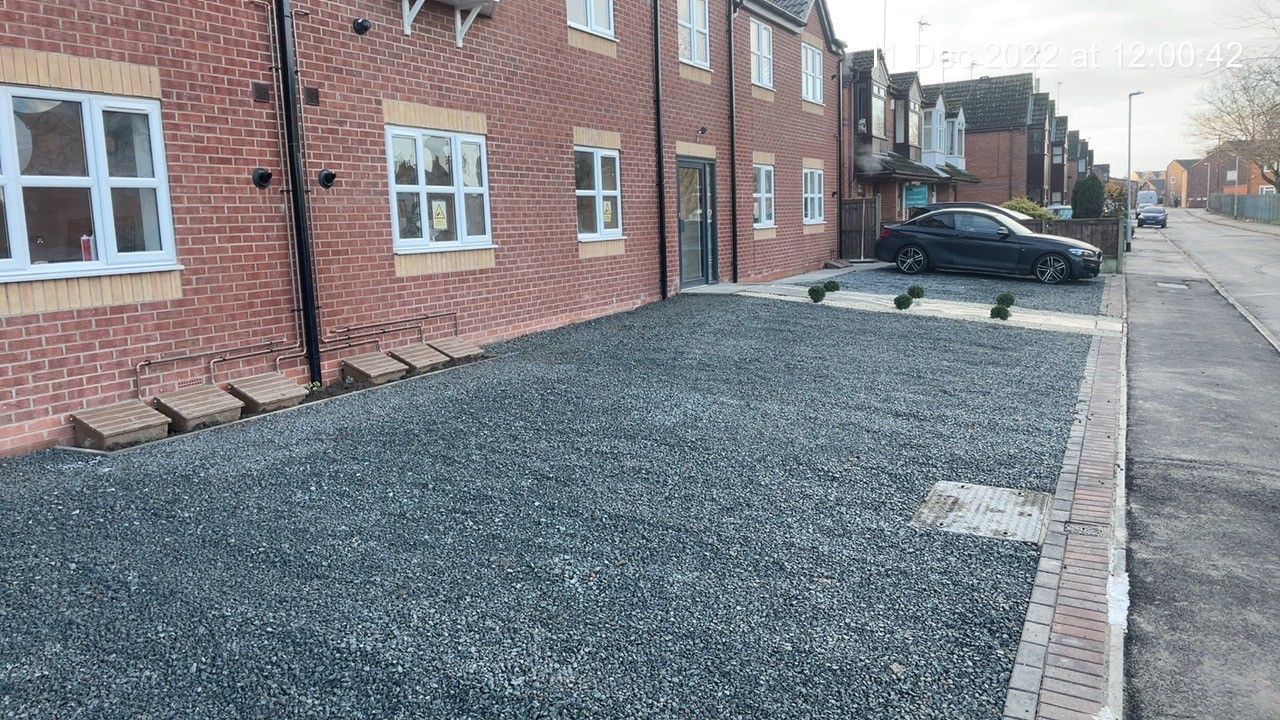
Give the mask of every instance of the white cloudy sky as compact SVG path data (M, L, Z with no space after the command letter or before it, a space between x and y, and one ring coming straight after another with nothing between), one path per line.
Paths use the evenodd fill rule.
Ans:
M1123 175L1126 161L1127 95L1133 90L1145 92L1134 100L1133 169L1164 169L1173 158L1201 157L1205 147L1187 135L1187 115L1198 87L1212 76L1211 52L1218 45L1224 62L1234 55L1233 41L1255 50L1263 44L1264 29L1239 21L1253 10L1256 0L1076 0L1052 3L1011 0L916 0L910 3L885 0L828 0L838 36L854 50L878 47L886 36L890 71L921 70L925 84L957 79L1030 71L1035 50L1039 49L1038 63L1058 66L1036 69L1042 89L1058 100L1058 113L1070 116L1070 129L1079 130L1096 152L1096 163L1111 163L1113 174ZM930 24L922 30L923 67L917 68L918 21L923 18ZM962 60L945 68L938 58L946 50ZM1122 45L1123 65L1115 50ZM985 64L969 69L970 60ZM1265 0L1279 8L1280 0ZM1048 62L1056 49L1056 63Z

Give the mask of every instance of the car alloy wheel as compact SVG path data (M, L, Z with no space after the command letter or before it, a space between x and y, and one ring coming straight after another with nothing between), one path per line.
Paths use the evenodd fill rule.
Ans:
M1060 255L1047 255L1038 260L1033 271L1037 279L1046 284L1058 284L1069 278L1069 269L1067 263Z
M908 246L899 251L897 258L897 265L901 272L908 274L916 274L924 270L926 265L926 258L922 250L914 246Z

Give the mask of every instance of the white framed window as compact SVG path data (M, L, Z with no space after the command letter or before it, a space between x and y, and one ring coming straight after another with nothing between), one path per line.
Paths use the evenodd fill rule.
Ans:
M804 100L819 104L823 104L823 55L822 50L805 42L802 46L802 95Z
M0 86L0 281L96 275L176 267L173 228L162 133L160 106L157 101L22 87Z
M755 228L770 228L775 226L775 200L774 167L770 165L755 164L753 168L753 224Z
M483 136L389 125L386 130L394 247L397 252L415 252L492 245L486 142Z
M955 155L960 157L964 157L966 153L965 148L966 124L962 121L958 121L956 126Z
M926 152L930 151L934 149L934 120L935 110L930 110L924 113L924 121L922 141L922 150Z
M1052 163L1056 165L1064 163L1064 150L1062 146L1055 145L1052 149Z
M887 137L886 130L886 115L887 111L886 102L886 88L878 84L872 84L872 133L876 136L884 138Z
M751 19L751 74L753 84L767 88L773 88L773 30L771 26L756 19Z
M678 17L680 58L685 62L705 68L710 68L709 51L709 0L678 0Z
M805 224L820 224L825 222L824 171L819 169L811 169L805 168L803 172L803 220Z
M586 147L574 147L574 155L578 237L584 241L622 237L620 159L618 150Z
M569 25L585 31L613 38L614 34L613 0L567 0L567 16Z
M910 145L919 147L921 144L921 111L919 102L915 100L910 100L908 104L908 141Z

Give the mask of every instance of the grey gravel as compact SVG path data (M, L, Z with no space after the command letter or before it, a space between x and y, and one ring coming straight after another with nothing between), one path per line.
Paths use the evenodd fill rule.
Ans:
M904 275L894 267L855 270L836 277L843 290L895 296L904 293L911 284L920 284L926 288L926 298L992 304L997 294L1006 290L1015 294L1017 306L1035 309L1093 315L1099 314L1105 282L1103 277L1074 281L1054 286L1046 285L1030 277L1007 276L947 271L932 271L913 276Z
M1048 490L1058 471L1089 341L1076 335L733 297L681 297L642 310L494 346L498 359L105 458L54 450L0 462L0 714L4 718L999 718L1037 559L1034 546L923 530L906 523L937 479Z

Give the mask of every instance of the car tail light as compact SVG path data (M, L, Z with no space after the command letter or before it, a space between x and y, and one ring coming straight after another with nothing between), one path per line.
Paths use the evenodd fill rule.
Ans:
M882 239L889 237L890 231L888 227L883 227L880 232L879 238Z

